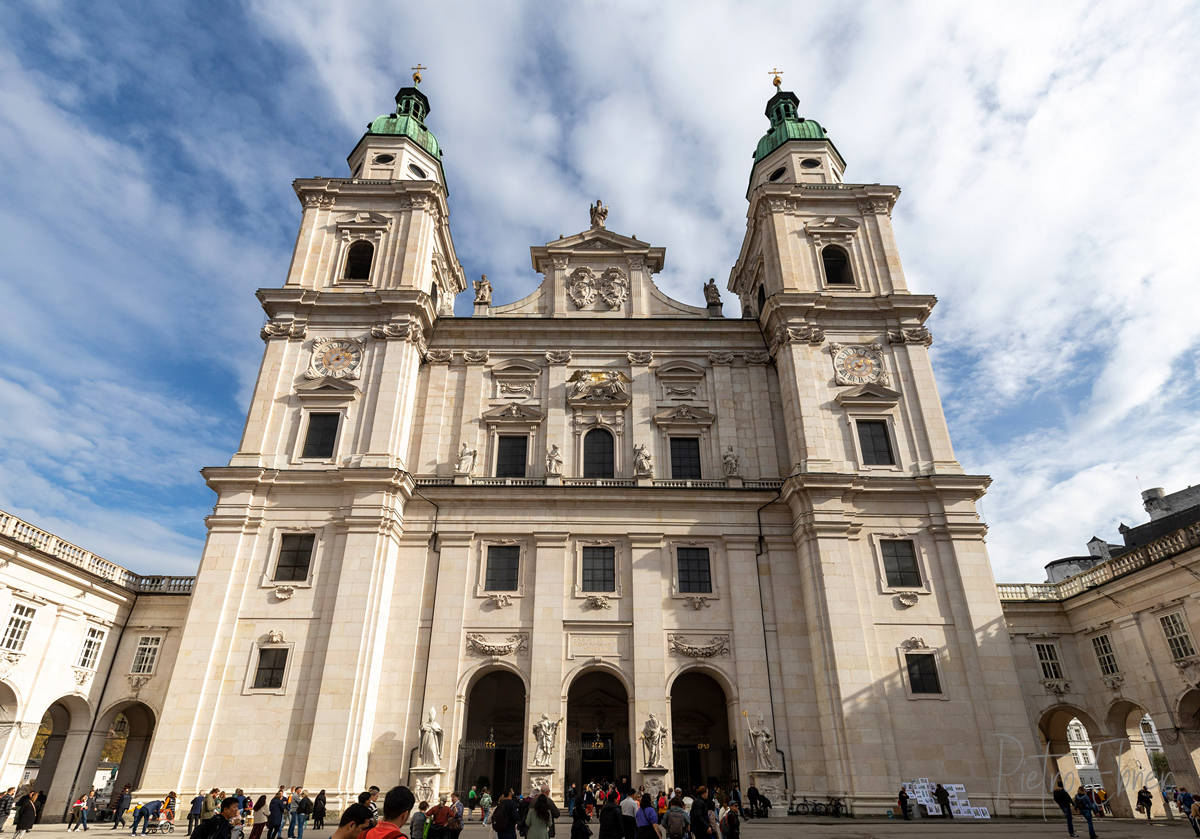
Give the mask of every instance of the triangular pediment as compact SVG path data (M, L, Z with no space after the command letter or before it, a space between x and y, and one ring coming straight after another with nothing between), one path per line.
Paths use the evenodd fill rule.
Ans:
M378 227L389 226L390 220L385 216L376 212L364 211L348 213L342 215L337 218L336 222L339 227L349 227L353 226L372 227Z
M543 412L533 407L516 403L510 404L492 409L483 414L484 423L537 423L542 421L545 416Z
M300 398L307 399L321 398L342 400L356 398L360 391L358 387L345 380L331 377L322 377L297 385L295 389L296 393Z
M897 403L900 397L900 393L882 385L874 383L870 383L846 389L841 392L834 398L840 405L852 405L861 406L876 405L883 406Z
M653 421L660 425L711 425L714 419L714 413L690 404L682 404L659 410L654 414Z
M641 255L649 272L656 273L662 269L666 250L660 247L652 247L649 243L639 240L634 236L625 236L601 227L597 227L551 241L544 246L531 248L531 257L534 270L544 273L554 259L565 259L573 261L572 256L578 254L585 260L604 254L627 256Z

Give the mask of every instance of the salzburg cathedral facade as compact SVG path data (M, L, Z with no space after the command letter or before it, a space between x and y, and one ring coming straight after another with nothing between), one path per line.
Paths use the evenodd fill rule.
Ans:
M427 125L428 99L408 86L351 151L348 176L296 180L301 216L293 260L281 286L259 290L265 348L242 439L227 465L202 470L216 497L198 575L184 584L89 567L112 582L113 594L74 622L117 638L89 670L75 663L63 698L19 687L20 658L1 677L16 710L4 748L5 770L15 784L43 706L60 709L52 803L73 794L63 763L96 754L93 733L122 715L135 735L137 764L120 769L142 798L219 786L267 792L297 782L345 803L368 785L408 784L426 798L475 785L525 789L624 777L648 787L753 784L770 798L843 796L860 813L889 808L902 781L957 783L994 814L1041 811L1045 785L1021 783L1012 763L1041 756L1052 737L1038 726L1044 707L1066 705L1061 685L1046 686L1005 620L976 507L990 479L965 473L955 457L931 367L927 322L936 298L908 290L891 221L898 187L846 182L843 158L818 122L800 117L793 93L776 91L750 169L745 237L725 288L740 301L740 317L726 316L715 282L704 287L704 308L673 300L654 283L668 250L614 230L602 201L580 211L581 231L529 249L539 288L518 301L495 300L487 277L468 283L454 250L441 149ZM455 317L453 301L472 293L473 315ZM26 552L52 551L46 539L23 538ZM1032 637L1056 617L1025 617ZM145 672L147 643L159 662ZM126 604L117 588L142 592Z

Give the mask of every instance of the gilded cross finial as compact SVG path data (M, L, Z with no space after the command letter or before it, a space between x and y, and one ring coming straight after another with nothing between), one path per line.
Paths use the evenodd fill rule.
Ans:
M772 84L777 88L777 90L781 88L782 81L781 77L784 71L774 68L767 73L773 76Z
M419 84L422 79L420 70L429 69L423 65L419 64L411 68L413 71L412 79L415 84Z

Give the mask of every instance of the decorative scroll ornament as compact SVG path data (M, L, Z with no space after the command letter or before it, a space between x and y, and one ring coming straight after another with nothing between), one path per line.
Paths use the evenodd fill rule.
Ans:
M532 396L534 384L530 381L520 382L510 382L502 381L498 384L501 395L512 396Z
M498 609L507 607L512 605L512 597L508 594L493 593L487 595L487 599L491 602L494 607Z
M489 356L489 350L464 350L463 355L464 360L468 363L487 363Z
M629 363L642 366L650 364L653 359L653 353L649 351L631 351L626 353Z
M664 393L669 397L693 397L697 394L698 385L694 384L686 385L680 385L664 384Z
M585 602L587 606L593 609L611 609L612 607L609 596L604 595L590 595L585 598Z
M917 594L912 592L904 592L897 595L895 599L898 605L904 608L910 608L917 605L919 598Z
M1107 688L1115 692L1119 692L1124 682L1124 674L1116 673L1111 675L1102 676L1102 680Z
M304 206L310 208L328 208L333 206L335 202L334 196L329 194L313 192L306 192L303 196Z
M4 679L11 675L24 656L24 653L12 651L5 651L0 656L0 679Z
M139 695L140 691L151 679L152 675L143 674L135 675L130 673L128 680L132 694L136 697Z
M708 358L711 363L724 365L733 363L734 355L732 352L724 352L714 351L708 353Z
M268 644L281 644L285 643L285 639L283 633L278 630L272 630L267 633L266 639Z
M685 598L690 608L697 611L703 608L709 608L711 605L709 598L698 595L693 595Z
M752 351L744 353L745 361L749 364L767 364L770 360L770 353L765 351Z
M929 648L922 636L913 636L901 642L900 647L905 650L924 649L929 649Z
M274 587L273 592L277 600L283 601L292 598L295 592L295 587L288 585L278 585Z
M524 651L528 648L528 635L521 633L509 635L502 641L489 640L486 636L480 633L467 633L466 638L467 650L485 656L500 656L511 655Z
M545 353L545 357L548 363L553 364L565 364L571 362L572 354L570 350L550 350Z
M265 324L260 332L260 337L265 341L278 337L293 339L303 339L306 334L306 324L290 318L271 319Z
M668 635L668 644L671 652L678 655L694 658L709 658L721 656L726 656L730 654L730 639L728 635L713 635L707 644L697 644L689 643L685 640L685 636L673 633Z
M859 212L865 215L873 214L891 216L892 204L888 199L863 199L858 202L858 208Z
M448 363L452 360L453 354L451 350L447 349L429 349L426 354L426 360L433 363Z
M316 338L313 343L309 366L304 375L306 379L330 378L337 379L355 379L359 378L363 354L363 343L357 339L351 338ZM373 327L372 334L376 331Z
M77 667L73 667L73 674L75 683L82 688L91 680L94 674L93 671L83 668Z
M814 346L818 346L826 340L824 330L817 326L807 325L789 327L780 325L773 333L769 350L772 355L776 353L780 347L793 343L807 343Z
M629 281L618 268L608 268L601 277L599 287L599 293L604 302L612 309L620 308L627 300L629 296Z
M1071 692L1071 687L1070 682L1062 679L1043 679L1041 682L1047 694L1053 695L1061 697Z
M933 340L931 334L927 328L923 327L916 327L914 328L904 328L888 331L888 338L890 343L897 344L920 344L926 346L931 345Z
M583 309L590 305L596 299L598 292L595 277L592 271L585 267L580 267L570 274L566 284L567 293L577 308Z

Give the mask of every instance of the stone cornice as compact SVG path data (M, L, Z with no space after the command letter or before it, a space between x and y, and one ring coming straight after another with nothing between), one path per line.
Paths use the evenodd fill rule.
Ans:
M937 302L935 295L896 293L885 295L841 295L812 292L780 292L770 297L765 307L763 320L767 327L767 334L772 334L775 329L798 322L818 323L827 330L836 325L850 325L867 321L882 328L881 316L887 320L888 332L895 331L895 323L901 323L911 332L927 320ZM889 336L881 334L881 341Z
M369 324L391 321L410 316L417 318L425 330L433 323L435 314L430 297L422 291L412 288L386 289L363 288L352 291L307 289L294 286L286 286L281 288L261 288L255 293L267 315L272 321L296 321L308 326L343 325L348 317Z

